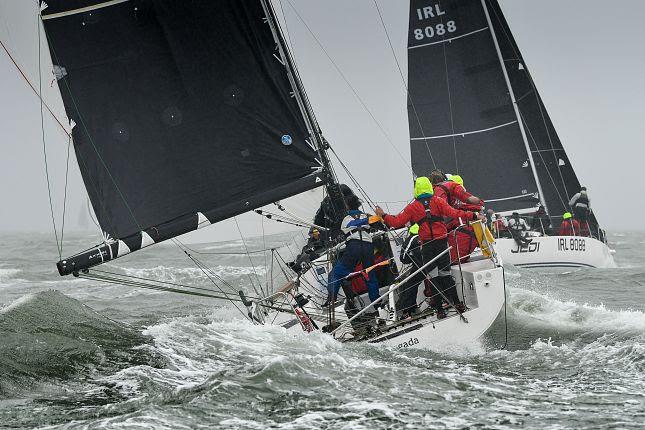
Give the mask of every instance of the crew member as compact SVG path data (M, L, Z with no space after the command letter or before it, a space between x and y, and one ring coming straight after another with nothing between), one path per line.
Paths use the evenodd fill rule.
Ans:
M512 237L508 229L508 224L505 218L498 214L494 214L493 229L494 236L497 238L512 238Z
M399 287L399 300L397 304L397 309L401 310L401 320L407 319L414 315L418 310L417 298L418 288L421 282L424 281L424 293L426 297L430 298L432 305L434 301L431 282L427 279L424 273L420 272ZM401 247L400 260L403 264L412 264L412 273L423 265L423 259L421 249L421 245L418 234L419 230L419 224L413 224L408 231L408 236Z
M370 217L359 210L361 202L355 195L346 200L349 210L346 217L342 220L341 228L346 238L346 246L344 251L333 267L328 278L328 287L329 295L327 303L335 301L339 290L342 287L351 310L355 310L353 299L354 295L351 288L351 281L345 278L352 272L360 261L364 269L368 268L374 265L374 249L370 232ZM370 300L374 302L379 296L379 288L376 273L372 269L367 280L367 286Z
M448 232L448 244L451 248L450 252L452 264L457 264L459 260L463 263L468 261L471 254L478 245L474 231L467 221L461 218L444 218ZM437 197L444 198L453 208L468 211L480 212L483 206L483 201L477 197L473 196L465 190L463 178L459 175L453 175L447 174L448 182L441 183L434 185L435 190L442 189L442 192L436 192ZM442 171L436 170L437 180ZM465 201L461 200L466 196L471 196Z
M480 207L484 205L483 200L467 192L463 186L463 179L458 175L451 175L452 180L448 180L447 176L440 170L436 169L431 172L430 180L431 179L434 191L436 197L443 198L451 206L455 206L459 202Z
M357 198L353 191L346 184L333 184L329 186L329 194L323 199L319 208L315 215L313 224L325 228L324 235L321 235L321 241L325 243L330 240L334 240L341 235L341 222L346 214L347 210L346 202L350 199Z
M319 257L322 252L325 248L325 245L323 241L318 227L312 226L309 231L307 243L303 247L300 253L293 262L288 263L288 266L297 273L301 273L309 267L309 263Z
M508 221L508 228L512 236L515 240L520 246L528 244L531 240L525 237L526 233L529 229L528 225L524 219L520 217L518 212L513 212L511 217Z
M568 212L563 214L563 220L560 226L559 232L559 236L576 236L580 230L580 225L577 220L572 218L572 214Z
M424 264L428 263L447 249L447 231L442 217L462 218L469 220L484 219L481 215L451 208L444 199L435 197L433 187L428 177L418 177L415 183L415 200L409 204L396 216L386 214L378 205L375 209L376 215L380 216L388 227L399 228L407 224L419 223L419 238L422 245L422 254ZM439 276L433 279L433 283L444 298L460 312L465 311L465 306L459 300L454 279L450 274L450 256L447 252L425 268L423 272L427 277L435 267L439 269ZM441 304L441 300L437 300L435 307L438 319L444 319L446 315Z
M590 206L590 199L587 193L586 187L581 187L581 190L572 197L568 205L572 208L574 217L582 223L587 223Z
M551 223L550 218L547 213L543 205L540 205L537 210L533 216L531 224L531 230L540 232L545 235L551 234Z

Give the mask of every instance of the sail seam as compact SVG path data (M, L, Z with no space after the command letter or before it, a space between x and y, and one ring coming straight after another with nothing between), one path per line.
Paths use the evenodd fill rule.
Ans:
M551 149L531 150L531 152L535 153L546 152L565 151L564 150L563 148L553 148Z
M42 18L44 20L53 19L68 16L74 15L95 10L115 5L126 2L131 0L112 0L107 2L99 3L94 5L62 12L50 14L51 15L43 15Z
M515 120L510 122L492 127L484 129L477 130L444 135L432 136L426 136L413 138L409 139L412 141L419 140L440 139L442 138L462 136L474 134L490 131L508 126L517 123L517 120Z
M533 195L529 193L526 194L523 194L509 197L494 199L486 199L486 202L496 202L503 201L512 200L516 199L521 198L531 197Z
M427 43L425 44L408 47L408 50L423 47L440 44L447 42L451 42L454 40L469 36L486 30L489 28L488 26L483 28L451 38L439 41Z

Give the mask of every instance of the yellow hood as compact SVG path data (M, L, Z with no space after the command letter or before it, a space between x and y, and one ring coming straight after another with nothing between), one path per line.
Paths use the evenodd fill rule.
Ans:
M433 195L433 187L428 177L418 177L415 182L414 193L414 197L417 198L423 194L428 194Z

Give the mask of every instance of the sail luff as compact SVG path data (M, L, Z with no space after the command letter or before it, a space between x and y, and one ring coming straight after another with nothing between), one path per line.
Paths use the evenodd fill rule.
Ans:
M326 151L326 145L322 136L321 130L296 66L279 23L276 13L270 0L261 0L262 5L282 59L285 64L287 74L305 121L315 148L319 154L325 172L328 176L329 183L336 183L332 166Z
M500 64L509 93L522 138L527 154L531 169L535 179L538 190L540 201L548 212L548 207L545 200L540 180L529 144L524 126L523 120L520 114L515 95L498 42L496 33L487 7L486 0L481 0L481 2L486 18L490 32Z

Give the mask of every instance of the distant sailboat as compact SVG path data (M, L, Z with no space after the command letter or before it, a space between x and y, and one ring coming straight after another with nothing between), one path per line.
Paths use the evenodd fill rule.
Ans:
M465 312L449 311L449 317L439 321L429 309L411 320L398 321L396 306L399 284L419 268L403 267L393 260L401 239L393 232L380 232L385 262L395 280L381 288L382 300L390 305L390 318L359 336L355 333L357 318L373 308L363 294L357 315L343 310L343 297L331 309L320 306L326 295L320 288L343 243L330 243L318 259L293 272L285 265L281 267L288 281L282 288L250 293L171 283L164 280L137 278L98 266L166 240L173 240L211 281L209 269L175 238L181 235L253 210L267 218L309 228L314 225L291 212L288 202L317 189L324 189L333 202L343 198L327 152L329 145L322 135L269 0L190 2L179 0L80 0L73 3L52 0L50 5L41 4L42 24L48 41L56 79L63 100L80 171L104 238L103 242L57 262L58 272L111 283L224 299L245 305L251 321L310 331L326 325L338 340L361 340L404 347L422 347L445 343L469 343L483 334L498 316L505 300L504 275L484 229L479 237L486 256L452 268L459 286L460 299L469 307Z
M535 213L539 204L543 205L557 230L563 214L570 211L569 200L580 188L580 183L559 138L496 0L411 0L410 31L408 42L409 92L408 111L413 169L417 175L426 175L435 168L463 175L469 191L485 200L486 206L503 215L515 212L526 215ZM511 238L497 238L497 249L503 261L528 268L615 267L605 236L592 213L589 222L594 237L575 238L542 235L532 238L531 245L519 245Z

